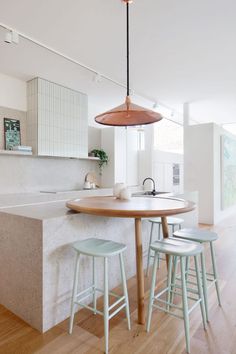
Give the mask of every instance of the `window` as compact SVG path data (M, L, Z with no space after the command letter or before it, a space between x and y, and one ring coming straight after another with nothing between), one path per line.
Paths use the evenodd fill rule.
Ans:
M164 118L163 120L154 124L154 149L156 149L169 152L178 153L183 153L183 126L179 124Z
M145 134L144 129L140 128L137 131L137 142L138 150L142 150L141 151L145 150Z
M222 125L223 129L227 130L229 132L234 135L236 135L236 123L227 123L229 124L224 124Z

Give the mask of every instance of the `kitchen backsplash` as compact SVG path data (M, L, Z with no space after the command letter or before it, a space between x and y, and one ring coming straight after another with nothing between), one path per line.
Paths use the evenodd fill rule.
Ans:
M98 163L96 161L82 160L65 158L43 157L4 155L0 155L0 194L33 192L57 190L62 191L77 189L82 189L83 187L85 175L89 172L95 171L97 177L98 183L100 179L98 167Z

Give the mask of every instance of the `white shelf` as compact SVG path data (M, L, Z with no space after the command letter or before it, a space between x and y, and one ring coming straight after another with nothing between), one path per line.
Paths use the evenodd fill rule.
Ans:
M7 150L0 150L0 155L26 155L31 156L32 154L32 152L25 151L21 151Z
M65 158L76 159L83 160L98 161L101 160L97 157L89 157L91 156L85 157L65 157L57 156L39 155L33 155L32 152L24 151L5 150L4 150L0 150L0 155L22 155L38 157L57 158Z
M89 157L80 157L79 159L91 160L98 161L100 160L99 157L93 157L87 156Z

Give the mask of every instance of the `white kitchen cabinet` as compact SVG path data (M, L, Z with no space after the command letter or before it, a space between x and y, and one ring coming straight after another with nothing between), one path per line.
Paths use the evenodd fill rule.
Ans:
M103 168L101 179L103 187L112 187L116 183L121 183L123 182L130 186L138 184L138 162L137 139L137 131L131 127L127 129L123 127L111 127L102 129L101 138L101 148L107 153L109 157L109 161L108 165Z
M27 124L27 144L32 146L35 154L43 156L78 157L84 157L88 156L88 122L87 118L88 102L87 95L48 81L40 78L35 78L27 83L28 87L27 97L28 101Z

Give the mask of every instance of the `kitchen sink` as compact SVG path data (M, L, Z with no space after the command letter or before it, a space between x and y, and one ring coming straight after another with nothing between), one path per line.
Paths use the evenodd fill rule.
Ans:
M152 191L140 191L142 192L137 192L132 194L132 197L137 197L141 196L139 197L146 196L151 196L149 197L153 196ZM171 192L156 192L155 196L161 195L163 194L167 194Z

